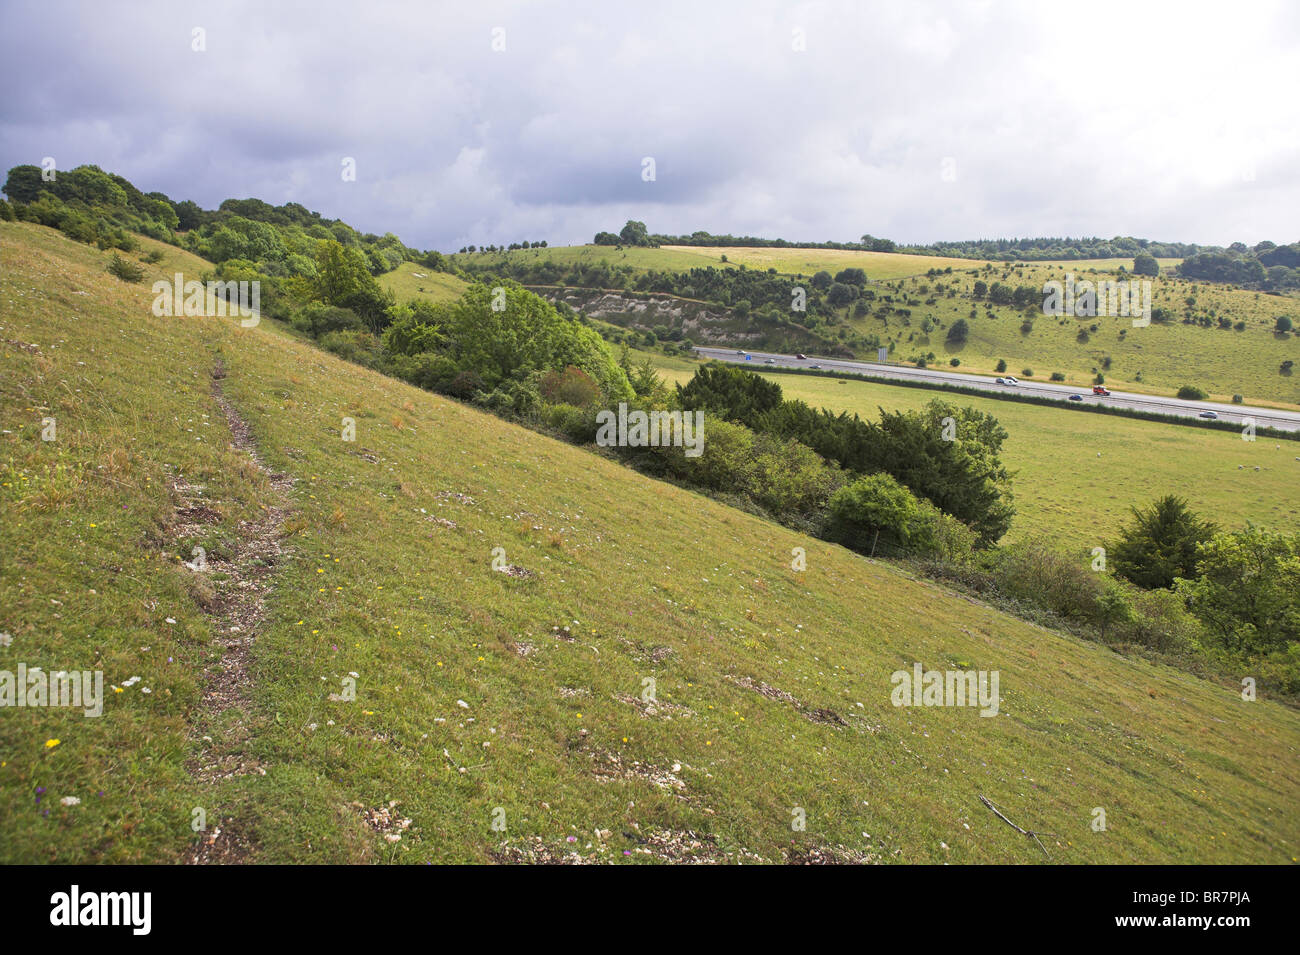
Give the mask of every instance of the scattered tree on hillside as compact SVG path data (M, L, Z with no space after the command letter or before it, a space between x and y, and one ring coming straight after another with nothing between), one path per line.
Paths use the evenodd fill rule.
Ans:
M1132 271L1136 275L1155 277L1159 275L1159 265L1155 257L1145 252L1134 257Z
M1133 521L1121 531L1119 538L1110 548L1110 561L1117 574L1146 589L1170 588L1176 578L1192 578L1195 574L1198 546L1210 540L1217 529L1212 523L1199 519L1188 507L1184 498L1167 494L1146 508L1131 507Z

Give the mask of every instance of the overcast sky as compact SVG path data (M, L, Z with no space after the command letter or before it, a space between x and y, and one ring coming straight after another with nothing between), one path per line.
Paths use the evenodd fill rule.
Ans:
M635 217L660 234L707 230L807 240L855 240L865 232L906 242L1012 236L1123 234L1209 244L1300 240L1300 4L1292 2L898 2L884 3L673 2L381 3L364 0L310 2L10 3L0 25L0 166L54 159L60 169L93 162L141 187L214 207L230 196L298 203L372 233L394 232L421 249L537 239L573 245ZM356 181L342 179L343 158L355 158ZM654 179L643 179L644 158L654 159Z

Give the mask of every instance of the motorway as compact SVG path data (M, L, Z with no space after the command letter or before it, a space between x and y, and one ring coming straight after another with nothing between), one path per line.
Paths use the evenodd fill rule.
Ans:
M1196 419L1202 411L1214 411L1220 419L1239 424L1251 417L1257 426L1300 432L1300 412L1295 412L1205 401L1185 401L1172 398L1113 391L1105 397L1092 394L1091 388L1022 380L1017 386L1001 385L990 377L934 369L812 356L802 359L789 355L753 351L740 354L737 349L697 347L696 351L701 357L742 364L756 372L773 367L808 368L818 364L823 371L865 374L877 377L955 385L998 394L1016 392L1049 398L1070 405L1077 403L1067 401L1071 394L1081 394L1084 403L1104 403L1139 410Z

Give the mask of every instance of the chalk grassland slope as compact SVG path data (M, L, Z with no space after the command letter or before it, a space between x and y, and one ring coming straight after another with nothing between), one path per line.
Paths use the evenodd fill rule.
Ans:
M669 246L653 248L582 245L488 253L470 253L450 256L457 264L490 265L509 260L536 263L551 261L567 267L575 264L629 266L636 270L681 271L705 267L736 268L743 264L749 268L764 270L774 268L782 274L811 276L818 271L825 270L833 274L847 267L863 268L872 281L922 275L932 269L951 268L955 271L980 267L986 264L983 260L832 249ZM1132 259L1088 260L1070 264L1085 267L1115 269L1121 264L1131 268ZM1162 266L1172 266L1178 259L1160 259Z
M910 309L910 316L879 315L881 299L872 302L872 315L848 320L859 332L878 335L883 342L895 342L892 360L904 361L933 352L942 367L957 357L962 371L994 373L998 359L1006 360L1010 373L1019 375L1027 366L1037 379L1047 379L1053 371L1064 373L1067 383L1089 384L1098 371L1112 388L1171 395L1184 385L1197 385L1217 400L1230 401L1234 394L1242 394L1246 403L1296 407L1300 402L1300 374L1279 372L1284 360L1300 360L1300 336L1275 334L1276 317L1287 314L1300 326L1300 297L1270 295L1220 284L1185 281L1166 272L1152 281L1152 308L1171 311L1173 321L1134 328L1132 317L1055 317L1042 314L1040 297L1030 311L997 305L990 310L969 296L976 280L1042 289L1047 281L1065 282L1067 275L1094 282L1115 278L1115 273L1096 269L1089 263L1039 264L995 268L991 272L904 280L900 289L877 289L877 295L894 294L893 306ZM946 332L956 320L965 318L970 334L965 343L949 344ZM1188 314L1207 319L1216 327L1182 324ZM937 291L936 282L959 290L953 299ZM927 317L938 325L928 334L921 329ZM1216 326L1221 317L1235 326L1227 331ZM1022 328L1027 316L1033 324L1029 331Z
M377 277L381 287L393 292L399 302L424 298L437 302L450 302L459 299L469 284L453 275L434 271L413 262L406 262L394 270Z
M614 861L783 859L811 854L905 862L1040 862L1044 853L979 804L983 793L1020 825L1041 832L1053 862L1291 862L1300 836L1300 716L1282 707L1025 624L892 569L636 474L610 461L347 364L263 324L243 330L230 320L153 318L148 287L105 281L105 255L32 225L0 224L0 339L4 339L0 628L14 639L0 650L0 666L98 667L116 687L98 720L44 708L0 711L0 856L6 861L173 861L192 844L195 806L250 860L461 861L565 857ZM268 728L247 742L248 757L267 771L200 786L189 779L187 731L213 635L196 573L180 565L195 541L176 538L176 483L201 487L213 513L202 535L217 560L237 521L271 502L264 476L231 452L208 372L220 356L225 396L243 416L268 467L296 478L264 631L254 646L251 695ZM1002 711L989 719L968 708L893 708L888 675L917 661L929 668L999 670ZM58 440L40 441L40 419L57 417ZM157 272L196 268L173 251ZM1105 808L1108 831L1092 832L1093 807ZM793 548L807 549L807 571L791 570ZM343 417L356 420L356 442L340 440ZM490 568L498 546L512 572ZM797 809L807 814L806 832L791 830ZM659 702L640 702L652 678Z
M502 252L454 254L448 257L455 265L490 267L508 261L537 264L549 261L566 268L575 265L598 265L606 262L610 267L629 266L638 271L687 271L693 268L720 265L711 249L625 247L621 249L611 246L583 245L579 246L561 246Z
M862 268L873 281L920 275L934 269L951 268L956 271L984 266L984 260L865 251L802 248L732 247L695 247L663 246L666 252L689 251L706 255L717 265L724 254L730 264L765 270L772 268L783 274L810 276L824 270L833 273L849 267ZM1122 264L1131 269L1133 259L1104 259L1073 262L1069 264L1089 267L1114 269ZM1160 259L1162 266L1176 264L1179 259Z
M993 414L1008 431L1002 459L1016 475L1013 486L1017 513L1007 540L1046 539L1081 555L1113 538L1130 517L1129 506L1142 506L1167 493L1183 495L1198 513L1228 529L1242 527L1248 520L1280 531L1300 524L1300 503L1294 491L1300 484L1300 445L1289 441L1243 441L1238 433L1207 430L938 391L851 380L786 374L765 375L780 385L787 398L805 401L813 407L860 414L865 420L878 420L880 410L916 410L935 398ZM699 367L681 359L653 356L664 379L685 384Z

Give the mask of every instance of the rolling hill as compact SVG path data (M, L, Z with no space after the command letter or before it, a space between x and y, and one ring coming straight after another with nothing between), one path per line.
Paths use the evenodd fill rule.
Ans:
M107 254L30 223L0 223L0 516L0 668L103 669L107 701L100 719L46 707L0 712L0 856L5 862L336 861L466 861L1295 862L1300 831L1300 714L1275 703L1028 624L906 573L643 476L604 458L334 358L267 319L248 329L229 319L154 316L149 282L208 264L170 246L141 240L164 256L137 286L106 275ZM914 666L999 672L1001 705L995 717L968 707L894 707L890 675ZM981 796L1042 837L1043 849L992 815Z

